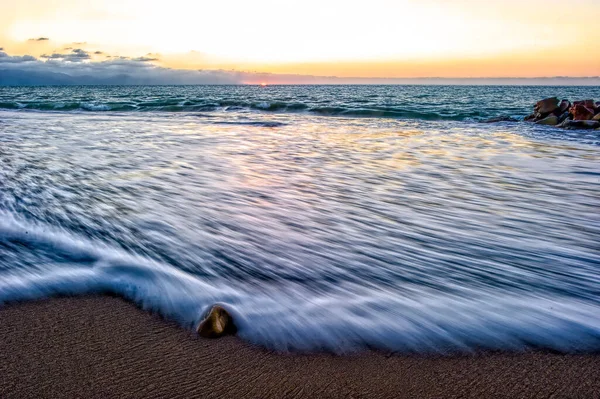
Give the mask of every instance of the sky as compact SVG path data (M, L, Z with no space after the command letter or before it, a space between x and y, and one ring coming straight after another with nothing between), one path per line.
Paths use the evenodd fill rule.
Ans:
M57 70L71 71L103 67L138 68L164 70L227 70L294 75L333 76L344 78L397 78L442 77L450 78L588 76L600 76L600 52L597 47L600 34L600 0L373 0L288 0L230 0L223 2L196 0L89 0L0 0L0 65L33 64Z

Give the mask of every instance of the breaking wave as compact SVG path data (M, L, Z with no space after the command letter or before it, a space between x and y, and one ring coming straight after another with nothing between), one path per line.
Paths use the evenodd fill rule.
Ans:
M50 111L115 112L180 112L191 113L196 112L219 111L229 112L234 111L254 111L280 113L305 113L326 116L378 118L396 118L401 119L471 121L485 118L486 114L475 110L464 112L447 112L443 113L429 112L422 112L396 107L355 108L351 107L312 107L307 104L296 103L268 102L250 103L242 101L237 103L230 101L210 104L164 101L166 102L138 103L125 103L121 104L109 103L91 103L87 102L77 103L51 102L20 103L16 102L0 102L0 109Z
M599 98L598 88L570 87L554 88L548 87L440 86L276 86L261 88L250 86L132 86L126 87L92 86L88 87L51 87L52 95L47 95L44 87L9 87L0 89L0 109L72 112L167 112L171 113L228 112L302 113L315 115L360 118L384 118L451 121L477 121L504 115L522 119L531 112L531 105L541 98L558 95L573 98Z
M276 292L240 288L221 280L209 281L146 257L75 236L61 229L21 221L3 212L0 217L0 246L19 245L28 247L32 251L52 250L63 266L29 271L18 270L0 279L0 304L56 296L106 293L117 294L136 303L144 309L156 311L188 328L194 328L210 306L216 303L224 305L234 316L242 338L269 348L286 351L308 351L323 350L344 353L364 348L421 353L453 353L484 349L521 350L534 347L569 352L600 351L600 306L576 298L529 296L518 292L513 296L497 295L492 291L471 296L424 296L417 300L390 295L381 290L347 286L335 295L319 295L292 284Z

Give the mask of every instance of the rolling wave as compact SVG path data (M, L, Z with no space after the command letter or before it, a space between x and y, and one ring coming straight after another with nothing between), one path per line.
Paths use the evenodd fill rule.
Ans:
M188 101L177 101L168 100L162 101L131 103L55 102L32 102L28 103L14 102L0 102L0 109L72 112L72 111L89 112L202 112L218 111L231 112L248 112L252 111L276 113L305 113L323 116L351 117L366 118L384 118L430 120L471 121L482 119L488 117L486 113L475 110L460 112L427 112L398 107L386 107L316 106L295 102L265 102L229 101L202 103L196 103Z
M437 86L271 86L265 88L249 86L118 86L62 87L12 87L0 88L0 109L75 112L205 112L209 111L237 112L300 113L315 115L366 118L386 118L447 121L476 121L502 116L521 118L531 113L532 105L541 98L556 96L567 98L600 98L598 87Z

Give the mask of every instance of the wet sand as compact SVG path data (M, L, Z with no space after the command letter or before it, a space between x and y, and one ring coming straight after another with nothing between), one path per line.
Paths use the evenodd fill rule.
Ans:
M62 298L3 306L0 310L0 398L326 398L600 398L600 354L568 355L539 352L519 354L500 353L445 357L394 355L370 352L350 356L278 354L250 345L234 337L212 340L203 339L171 322L144 311L121 299L110 297L83 297L79 298Z

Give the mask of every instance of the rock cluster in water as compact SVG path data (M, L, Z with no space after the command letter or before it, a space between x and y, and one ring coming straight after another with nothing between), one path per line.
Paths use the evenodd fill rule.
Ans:
M207 338L218 338L227 335L233 335L237 333L237 328L233 321L232 317L227 310L220 306L214 306L204 320L198 325L197 331L200 336Z
M560 100L556 97L552 97L537 102L534 107L534 112L523 120L542 125L554 126L567 129L600 129L600 101L589 100L575 101L572 103L566 99Z

